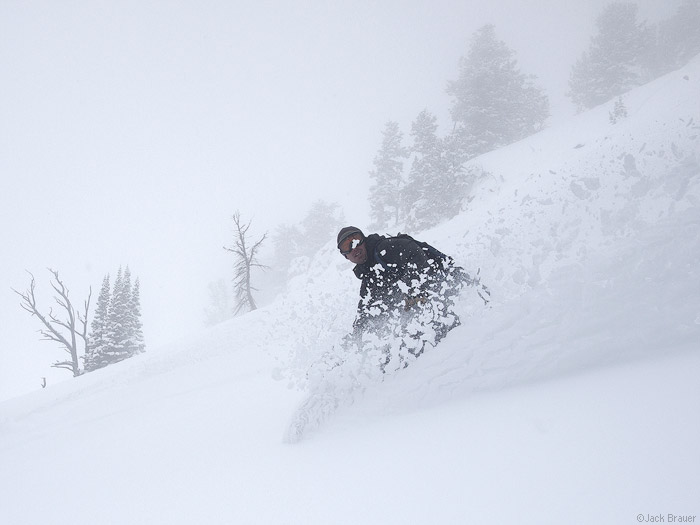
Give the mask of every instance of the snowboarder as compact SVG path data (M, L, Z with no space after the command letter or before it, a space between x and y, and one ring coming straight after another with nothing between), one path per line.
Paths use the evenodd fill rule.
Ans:
M394 237L386 237L375 234L365 236L359 228L348 226L340 231L337 238L337 247L345 258L355 264L354 273L361 280L360 297L353 333L344 337L338 349L342 351L342 356L334 348L315 363L308 371L309 393L292 416L284 437L286 443L296 443L309 432L317 428L340 407L351 403L356 391L370 378L378 379L391 372L401 370L423 353L427 345L434 346L452 329L461 324L453 308L453 299L465 285L475 286L480 296L486 301L479 288L487 292L477 279L472 279L449 257L427 244L401 234Z
M340 230L337 239L337 245L340 252L346 259L355 264L354 273L361 280L360 295L354 327L354 337L358 338L368 331L385 337L390 332L403 338L401 346L409 346L408 352L416 356L422 353L427 342L434 346L452 329L460 324L459 318L452 309L453 299L465 284L470 284L470 278L453 260L426 243L422 243L405 234L394 237L385 237L375 233L366 236L358 227L349 226ZM400 327L398 335L395 327L386 327L393 320ZM405 339L406 333L410 333L410 340Z

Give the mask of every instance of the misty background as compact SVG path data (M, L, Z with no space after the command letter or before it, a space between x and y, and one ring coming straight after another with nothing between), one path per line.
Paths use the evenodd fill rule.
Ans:
M535 75L551 101L551 123L571 116L576 110L566 94L571 66L587 47L597 16L608 0L571 3L550 0L528 3L514 1L328 2L24 2L0 0L0 166L1 260L0 317L0 400L40 387L42 376L50 383L71 378L69 373L49 368L61 352L55 344L39 341L38 323L22 310L11 288L26 289L31 271L36 277L39 306L50 307L49 267L59 271L79 305L92 287L93 306L104 275L127 265L140 280L146 348L159 346L203 328L210 282L232 278L232 257L221 248L232 243L234 211L254 221L250 234L257 237L279 225L299 222L317 198L339 203L348 222L363 227L369 221L367 199L371 162L380 144L383 124L393 119L407 130L418 113L426 108L438 116L442 132L451 126L446 84L457 77L459 58L466 53L472 33L485 24L494 23L497 36L515 51L521 71ZM640 19L657 20L673 14L677 1L639 0Z

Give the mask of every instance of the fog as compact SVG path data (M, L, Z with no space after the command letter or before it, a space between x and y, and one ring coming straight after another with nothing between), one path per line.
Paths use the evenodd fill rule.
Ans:
M368 174L386 120L397 120L405 130L423 108L437 114L444 129L450 127L446 81L456 78L459 57L465 53L472 33L485 23L495 23L497 35L516 51L522 72L535 74L551 99L552 122L570 116L575 111L565 96L570 66L587 46L596 16L607 2L516 1L258 2L19 2L11 0L0 2L0 200L2 257L0 263L0 400L40 387L42 376L50 383L70 378L70 373L49 368L63 353L55 344L39 340L37 321L24 312L11 288L26 289L31 271L36 277L41 309L51 305L48 267L60 271L76 303L81 304L92 285L94 304L103 276L127 264L140 282L147 350L202 328L209 281L231 277L230 256L221 248L231 242L233 211L252 219L254 236L300 219L316 198L340 203L349 222L359 225L367 223ZM641 18L669 17L678 2L639 1Z

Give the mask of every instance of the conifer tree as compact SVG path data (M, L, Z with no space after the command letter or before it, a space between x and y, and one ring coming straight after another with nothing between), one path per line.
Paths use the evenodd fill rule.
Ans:
M140 290L140 279L137 278L133 287L129 305L130 321L130 341L129 350L131 355L133 355L145 352L145 345L143 331L143 327L141 319Z
M431 223L432 209L429 200L429 194L433 176L438 171L438 164L439 150L437 132L438 126L436 117L426 110L423 110L412 123L410 135L413 140L411 151L413 155L413 159L406 184L402 194L404 212L407 219L408 226L412 228L419 228Z
M112 334L111 361L116 362L129 357L128 346L130 326L128 307L131 291L130 273L128 268L123 272L120 266L115 282L110 309L110 326Z
M396 121L388 121L383 132L382 144L373 162L375 168L369 172L374 182L370 189L370 211L374 226L378 228L385 228L392 224L400 223L401 199L401 193L403 185L403 159L408 158L408 151L402 144L403 136Z
M303 235L300 228L296 225L279 225L272 234L273 252L273 271L277 273L279 281L285 282L287 278L287 273L291 265L291 261L302 254L304 243Z
M700 0L684 0L679 6L673 17L659 24L656 58L656 74L660 75L681 67L700 52Z
M130 270L127 266L123 272L120 266L111 293L109 285L109 275L104 278L95 316L91 325L91 332L88 338L90 343L84 359L86 372L95 370L123 360L145 351L144 339L142 330L140 296L140 281L137 279L132 289Z
M321 248L328 240L333 238L345 219L342 210L338 204L333 202L327 202L321 199L317 199L311 205L309 210L301 222L302 235L298 238L300 254L311 256Z
M465 192L465 183L462 166L462 158L450 148L449 140L439 138L437 134L437 117L424 109L412 124L411 131L413 160L406 184L402 193L403 210L409 228L421 229L433 226L456 215L459 211Z
M653 33L643 22L638 21L638 6L633 3L614 2L608 5L598 17L596 23L597 32L591 39L589 49L577 60L572 69L569 84L570 90L567 94L572 100L579 111L589 109L605 102L648 80L648 70L650 51L653 41Z
M461 155L470 158L522 139L542 129L549 114L549 102L542 90L533 84L534 76L524 74L518 69L515 54L505 43L497 39L494 26L487 24L474 33L467 56L461 58L458 80L448 82L447 93L453 97L451 115L454 122L454 138L461 148Z
M84 358L84 367L87 372L91 371L106 365L103 361L105 353L112 345L110 337L108 322L109 321L110 289L110 280L109 275L106 275L103 280L102 286L98 297L94 316L90 326L91 331L88 337L88 342Z

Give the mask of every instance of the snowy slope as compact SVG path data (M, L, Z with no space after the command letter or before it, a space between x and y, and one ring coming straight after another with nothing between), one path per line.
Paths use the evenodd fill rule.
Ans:
M358 283L331 243L312 260L299 260L287 293L271 306L110 368L0 404L0 519L7 524L192 523L633 523L660 514L700 516L700 206L700 59L690 65L624 96L630 117L612 126L607 119L611 106L603 106L558 127L473 161L486 172L461 216L419 236L451 254L472 273L478 268L494 295L491 309L482 309L468 292L460 305L464 324L412 366L380 383L369 382L320 427L295 446L281 443L288 421L304 394L309 366L332 347L352 323Z

